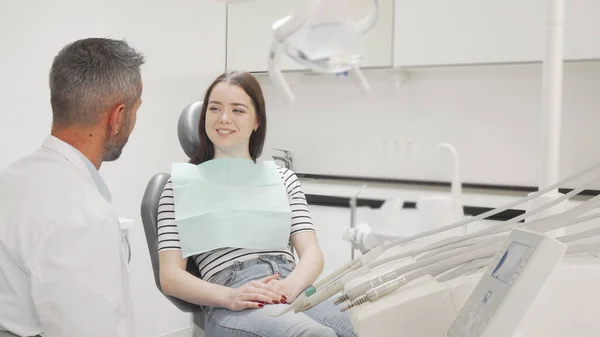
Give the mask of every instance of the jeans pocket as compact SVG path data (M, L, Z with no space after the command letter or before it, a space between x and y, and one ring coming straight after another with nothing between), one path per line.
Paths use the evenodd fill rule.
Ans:
M292 272L295 267L295 264L289 261L286 257L282 255L282 256L278 257L278 259L277 264L280 271L280 275L285 278L286 277Z
M219 272L210 279L209 282L223 286L228 287L232 284L235 278L236 273L233 267L229 267Z

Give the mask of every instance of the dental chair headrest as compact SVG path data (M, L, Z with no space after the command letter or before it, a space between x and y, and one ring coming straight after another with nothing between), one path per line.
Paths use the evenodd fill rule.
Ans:
M200 144L200 139L198 131L199 121L203 102L199 101L190 104L183 109L178 121L178 137L181 146L186 155L190 158L194 156Z

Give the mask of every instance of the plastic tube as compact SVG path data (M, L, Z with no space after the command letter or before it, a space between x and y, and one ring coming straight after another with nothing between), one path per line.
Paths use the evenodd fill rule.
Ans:
M470 251L476 254L485 248L497 249L504 241L502 235L488 240L479 240L479 243L471 246L456 248L452 251L441 252L437 252L437 255L412 264L395 269L396 274L402 275L413 270L420 268L429 268L431 265L438 266L445 261L454 261L454 259L468 255ZM600 203L600 196L596 196L586 202L558 215L552 215L536 221L536 223L540 222L547 224L545 229L549 231L571 225L581 220L580 218L572 219L574 217L584 214L588 211L597 207ZM580 238L589 237L595 235L600 235L600 229L593 229L576 235L572 235L562 238L566 242ZM386 260L384 259L373 265L377 265Z
M507 221L500 225L491 227L472 233L439 241L418 249L414 249L410 251L394 255L390 257L376 261L369 266L372 268L377 267L389 262L399 259L420 254L435 249L440 248L471 239L484 236L486 234L496 233L501 229L526 218L529 216L535 215L579 193L585 189L582 186L566 194L539 207ZM562 213L558 215L553 215L536 221L547 220L556 216L562 216ZM596 197L579 206L576 207L579 207L594 200Z
M472 246L481 242L493 242L497 240L504 239L514 227L509 228L502 228L502 232L498 231L489 235L498 235L498 237L485 236L467 240L463 242L456 243L425 254L417 259L417 260L430 257L454 249L467 246ZM537 232L547 232L557 228L553 227L548 228L549 219L554 217L557 215L553 215L540 219L530 223L526 223L522 226L518 226ZM571 220L564 226L559 228L566 228L583 222L592 220L600 217L600 213L599 213L577 218ZM594 236L592 232L590 235Z
M397 268L396 272L403 275L378 287L370 290L364 295L353 301L341 310L344 311L363 304L367 302L373 302L383 297L399 288L407 283L425 275L438 275L448 270L474 260L494 256L498 248L496 245L491 246L489 245L473 251L466 252L436 263L424 266L416 270L412 270L406 274L405 270L411 269L405 267Z
M394 270L390 270L382 274L374 277L373 277L366 281L350 289L344 294L341 295L338 299L334 301L334 305L338 305L344 302L349 300L351 301L355 299L370 290L388 282L398 278L400 275Z
M599 168L600 167L600 163L596 163L595 165L570 176L565 179L539 191L531 194L528 196L510 203L498 208L489 211L472 218L467 219L435 229L434 229L420 233L411 237L400 239L396 241L385 244L384 249L410 242L429 236L437 234L492 216L507 210L523 203L527 202L547 193L559 188L572 181L580 178ZM586 180L585 184L589 183L593 179Z
M362 266L366 266L383 253L383 246L379 246L372 249L368 252L360 257L356 259L351 261L320 281L315 283L314 287L318 290L324 287L342 277L346 274L362 267Z
M569 222L568 226L570 226L578 224L587 221L595 219L600 217L600 213L596 213L598 214L593 214L573 219ZM543 231L543 228L537 228L544 225L544 223L531 223L531 225L527 227L530 230L535 231L539 231L537 232Z
M357 205L357 201L358 197L363 190L368 186L366 184L357 190L357 191L352 197L349 201L350 207L350 228L353 228L352 229L356 227L356 219ZM351 243L350 247L351 255L351 259L354 260L355 256L355 249L353 245Z
M567 253L570 254L587 253L591 253L600 252L600 243L595 243L593 244L580 245L576 244L570 245L567 248Z
M538 197L574 180L581 178L600 167L600 162L573 175L555 184L514 202L482 214L478 216L451 224L438 229L427 231L411 237L395 241L385 245L375 247L370 251L366 255L374 251L378 251L374 256L378 256L385 250L391 247L416 240L470 223L504 211L510 208ZM361 263L366 263L371 269L382 264L404 257L417 255L431 250L436 248L440 248L448 245L481 236L486 233L485 230L473 234L477 235L465 235L453 240L444 240L424 248L413 250L407 253L398 254L390 258L384 259L375 263L371 263L364 261ZM335 271L320 283L324 284L333 279L338 278L350 271L348 265L354 264L354 261L351 262ZM580 191L574 190L568 195L572 195ZM492 227L489 231L497 230L497 227ZM584 182L587 183L595 179L595 177ZM532 212L527 213L532 214Z
M487 252L496 250L501 246L502 241L491 244L483 243L476 247L465 247L459 248L454 251L447 252L431 258L426 259L404 266L393 269L380 276L372 278L350 289L336 300L335 303L339 304L348 300L352 301L371 289L381 285L386 282L388 282L392 279L422 268L429 271L430 266L448 263L452 264L454 260L459 259L461 262L463 257L472 255L475 256L482 251ZM471 257L468 259L476 259L472 257Z
M423 268L427 268L432 265L436 265L440 263L444 263L446 261L454 261L454 259L460 259L464 256L470 256L471 253L475 256L482 251L487 252L491 250L495 252L495 251L499 249L503 242L504 241L500 241L492 243L484 243L474 247L466 247L453 251L447 252L431 258L416 262L412 264L405 266L399 267L395 269L396 273L400 275L410 272L416 269Z
M540 129L542 132L541 146L542 144L541 158L542 170L540 187L546 187L559 178L559 166L561 119L563 79L564 22L565 10L565 0L552 0L548 11L546 49L546 57L543 63L543 86L542 109L542 124Z
M565 236L557 238L559 241L564 243L573 242L579 240L586 239L598 236L600 236L600 227L596 228L595 228Z
M478 259L462 265L455 269L439 275L435 278L440 282L445 282L473 271L481 268L489 266L489 264L493 258L484 258L482 259Z
M451 250L464 247L471 247L477 245L481 243L490 243L505 239L508 233L502 233L500 234L490 234L496 236L484 236L478 237L453 244L431 251L427 252L420 256L415 259L420 260L444 253Z

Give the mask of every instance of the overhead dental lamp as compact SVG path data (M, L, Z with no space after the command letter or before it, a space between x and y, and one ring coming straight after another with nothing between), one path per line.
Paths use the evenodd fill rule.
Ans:
M359 37L374 27L379 18L380 8L380 0L370 0L373 4L372 9L361 19L357 23L348 15L349 9L349 0L304 0L294 15L285 17L275 22L272 27L274 36L268 62L269 76L289 104L293 102L295 98L281 71L280 64L283 53L299 65L319 73L339 74L354 71L360 87L365 91L369 91L369 86L359 67L362 57L354 52Z

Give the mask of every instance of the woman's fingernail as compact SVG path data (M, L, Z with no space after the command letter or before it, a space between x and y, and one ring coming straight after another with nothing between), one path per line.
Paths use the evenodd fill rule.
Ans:
M263 303L259 303L258 305L261 309L264 305Z
M282 295L282 299L287 301L287 297L284 295Z
M274 305L275 304L279 304L279 301L275 300L273 300Z
M283 304L287 304L287 301L284 299L282 299L281 302Z

